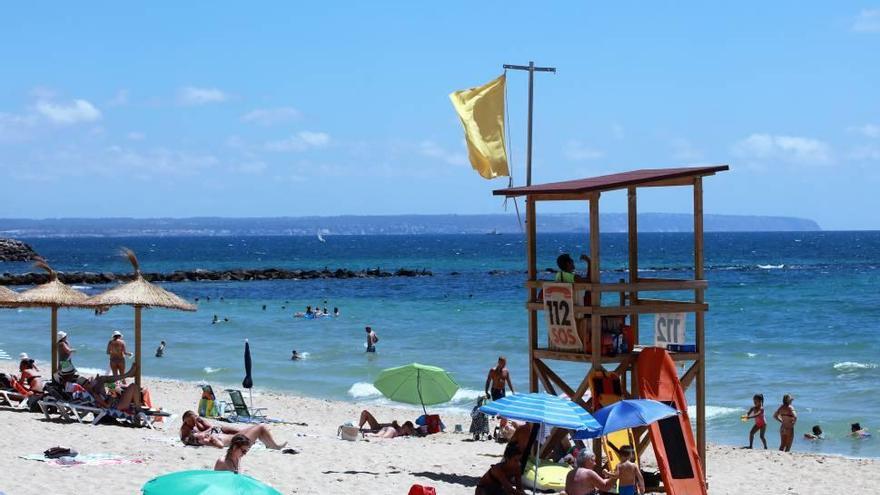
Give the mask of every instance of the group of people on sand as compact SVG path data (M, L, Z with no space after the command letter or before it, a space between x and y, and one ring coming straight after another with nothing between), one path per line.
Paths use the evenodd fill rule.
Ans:
M795 428L798 418L797 413L793 405L794 397L790 394L785 394L782 398L782 403L773 414L773 418L780 423L780 451L789 452L795 437ZM767 425L765 417L764 402L764 397L761 393L753 395L753 405L741 418L744 422L753 419L755 422L749 433L749 449L753 448L755 434L758 433L764 448L768 449L765 434ZM822 428L818 425L814 425L811 430L803 435L806 440L814 441L826 439ZM870 433L858 423L852 423L850 436L857 438L863 438L870 437Z

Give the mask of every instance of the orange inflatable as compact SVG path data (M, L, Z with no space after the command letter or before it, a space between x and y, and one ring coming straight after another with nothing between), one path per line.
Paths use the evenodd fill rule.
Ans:
M653 423L649 428L649 434L667 495L707 495L703 471L687 411L687 405L684 391L681 386L675 363L664 348L648 347L640 353L637 363L640 398L657 400L677 409L681 414Z

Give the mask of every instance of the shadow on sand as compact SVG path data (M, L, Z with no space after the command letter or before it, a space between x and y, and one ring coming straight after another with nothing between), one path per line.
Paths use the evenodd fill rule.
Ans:
M428 472L411 472L410 474L417 477L422 477L430 479L434 481L440 481L451 484L461 485L467 487L475 487L479 481L479 477L464 475Z

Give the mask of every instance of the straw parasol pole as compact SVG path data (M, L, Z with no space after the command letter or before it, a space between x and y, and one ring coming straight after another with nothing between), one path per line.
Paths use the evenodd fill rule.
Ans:
M141 313L143 308L163 308L187 311L196 311L196 307L178 296L164 289L145 280L141 272L139 264L134 251L123 247L122 252L132 264L134 271L134 279L90 298L86 302L87 306L102 307L125 305L134 306L135 324L135 362L137 366L135 380L136 386L141 387L142 362L141 357Z
M87 295L68 286L58 280L56 272L42 259L37 259L35 266L47 271L49 278L48 282L18 294L18 301L15 305L21 307L51 307L51 350L52 372L53 376L57 371L58 365L57 358L58 348L57 335L58 331L57 326L58 308L63 307L84 307Z

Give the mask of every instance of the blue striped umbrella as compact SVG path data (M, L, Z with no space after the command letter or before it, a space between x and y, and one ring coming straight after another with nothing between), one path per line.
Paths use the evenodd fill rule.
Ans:
M583 430L593 432L601 431L602 427L591 414L576 403L558 396L544 393L532 393L507 396L480 407L480 411L486 414L500 416L508 419L517 420L573 430Z

